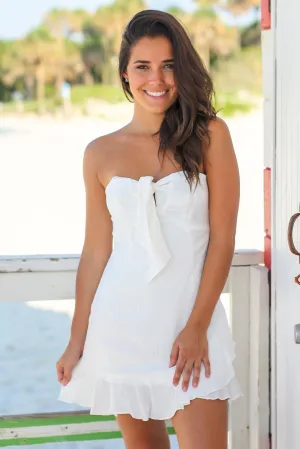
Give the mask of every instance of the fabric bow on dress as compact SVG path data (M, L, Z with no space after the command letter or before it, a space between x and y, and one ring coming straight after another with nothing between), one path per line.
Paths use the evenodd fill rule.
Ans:
M157 213L157 208L155 202L154 195L158 187L158 183L153 183L153 176L146 176L141 178L137 181L138 185L137 225L136 232L136 237L139 242L146 250L148 259L147 280L149 282L166 266L170 259L171 255L165 241L161 228L160 222Z

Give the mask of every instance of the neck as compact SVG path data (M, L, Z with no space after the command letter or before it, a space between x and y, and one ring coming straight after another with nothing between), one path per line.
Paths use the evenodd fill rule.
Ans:
M133 132L139 134L148 135L152 135L158 132L159 130L165 115L164 113L160 114L156 114L148 112L143 108L142 108L136 103L134 109L134 114L131 122L130 123L130 127Z

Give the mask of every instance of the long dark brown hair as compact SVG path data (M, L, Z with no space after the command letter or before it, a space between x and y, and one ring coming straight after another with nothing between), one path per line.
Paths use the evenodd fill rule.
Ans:
M164 156L167 150L172 151L175 161L179 163L190 185L194 180L199 181L199 168L203 162L203 154L209 141L208 122L216 117L216 112L212 104L212 98L214 94L213 83L200 57L191 42L185 30L175 17L168 13L161 11L148 9L137 13L128 24L123 34L119 58L119 73L123 89L127 98L132 101L133 97L129 84L125 82L123 75L126 70L129 61L131 48L140 39L144 37L153 37L164 36L169 40L173 48L174 64L174 75L178 96L176 100L165 113L165 117L157 134L159 138L159 150Z

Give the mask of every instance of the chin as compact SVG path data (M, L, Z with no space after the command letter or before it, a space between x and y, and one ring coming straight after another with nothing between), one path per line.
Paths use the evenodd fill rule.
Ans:
M146 111L151 113L158 114L164 114L174 103L174 101L170 102L168 102L164 104L156 105L149 105L149 104L144 102L142 103L141 104Z
M163 114L168 110L169 106L167 107L151 107L147 106L149 107L145 107L146 110L151 113L155 114L159 114L159 115Z

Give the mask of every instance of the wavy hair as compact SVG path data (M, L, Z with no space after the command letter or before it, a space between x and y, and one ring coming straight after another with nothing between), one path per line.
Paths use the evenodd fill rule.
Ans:
M129 84L124 81L123 74L127 67L132 46L136 44L138 40L144 37L153 37L164 36L170 41L173 50L174 64L174 75L177 92L177 98L165 113L164 119L159 130L155 135L159 135L159 151L165 155L166 151L172 151L175 161L179 163L191 187L193 181L199 182L200 166L203 162L203 155L209 139L208 122L216 117L216 112L212 104L212 98L214 94L213 84L210 76L184 28L175 17L168 13L161 11L148 9L138 13L130 20L123 33L119 57L119 74L124 92L129 102L134 100Z

